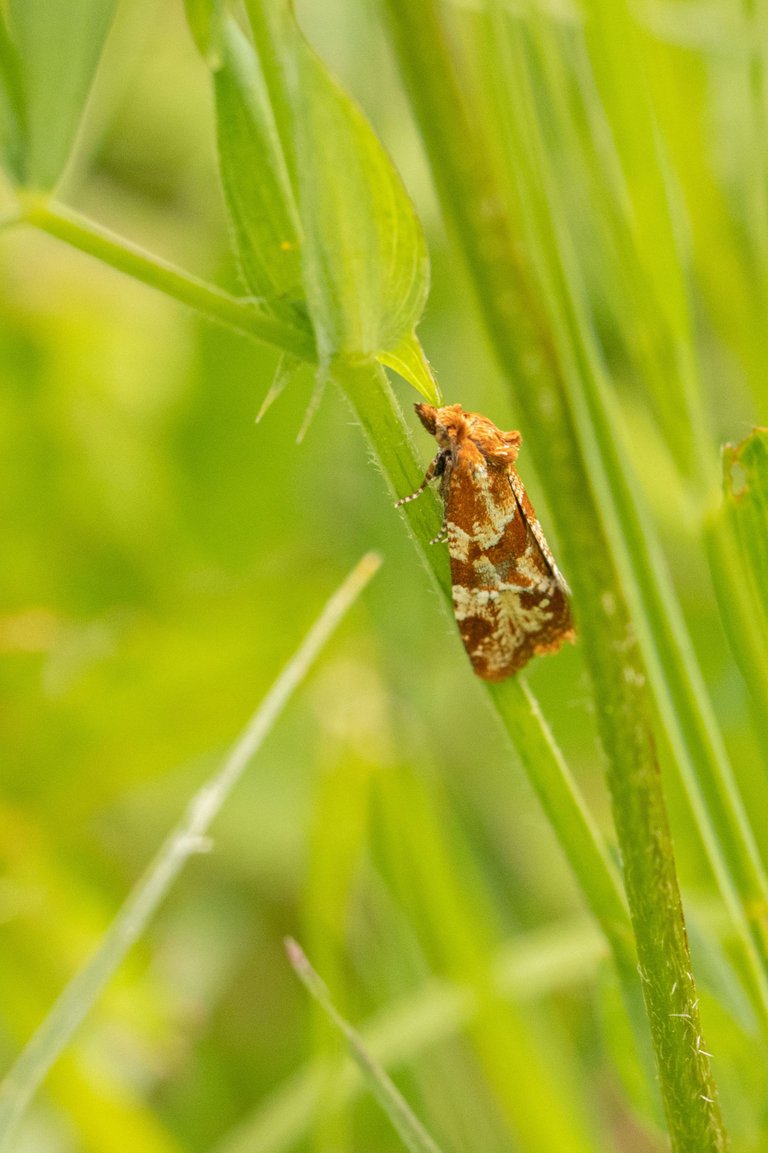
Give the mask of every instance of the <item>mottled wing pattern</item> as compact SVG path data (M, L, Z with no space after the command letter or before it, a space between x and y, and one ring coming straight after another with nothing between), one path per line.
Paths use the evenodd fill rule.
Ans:
M514 464L522 442L518 431L503 432L483 415L464 411L459 404L438 408L422 403L414 407L424 427L438 442L439 450L418 490L397 502L399 506L416 498L433 478L440 478L445 514L443 536L447 537L451 564L454 611L462 638L476 674L487 680L500 681L521 669L535 655L554 651L575 637L568 600L569 590L556 565Z
M460 633L476 674L487 680L502 680L519 670L536 654L555 650L573 634L566 588L539 530L525 491L512 465L508 471L488 464L472 441L464 441L446 486L446 517L453 590L453 606Z

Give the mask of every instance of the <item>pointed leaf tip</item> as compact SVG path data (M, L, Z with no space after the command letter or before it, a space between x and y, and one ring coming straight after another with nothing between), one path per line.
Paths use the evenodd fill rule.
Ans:
M377 361L395 371L412 385L429 403L439 406L442 402L441 392L422 347L415 333L411 333L394 352L386 352L378 354Z

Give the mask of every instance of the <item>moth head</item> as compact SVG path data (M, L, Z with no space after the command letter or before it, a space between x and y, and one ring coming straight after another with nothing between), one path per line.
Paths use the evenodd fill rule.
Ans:
M426 430L437 439L438 443L442 448L446 448L463 439L467 432L467 416L459 404L436 408L427 404L415 404L415 410Z

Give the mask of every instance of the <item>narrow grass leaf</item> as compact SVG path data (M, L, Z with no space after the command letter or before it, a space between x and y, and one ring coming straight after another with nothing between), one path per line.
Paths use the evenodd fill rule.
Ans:
M567 1149L572 1153L591 1153L595 1148L592 1120L578 1093L573 1050L560 1035L555 1043L552 1021L543 1009L532 1016L511 999L500 1000L489 977L488 960L505 925L481 878L482 867L469 840L464 838L448 797L441 796L439 784L395 768L377 781L377 820L386 876L391 878L395 902L405 913L429 968L449 975L460 985L467 984L475 990L482 1010L467 1032L466 1042L481 1069L494 1103L519 1147L529 1153L549 1153L553 1149ZM548 1056L557 1047L560 1055L556 1072Z
M299 978L345 1040L352 1056L361 1071L372 1094L384 1110L407 1149L414 1153L440 1153L439 1148L384 1070L368 1051L359 1034L337 1011L323 982L312 967L298 944L291 939L286 939L286 948L291 965Z
M622 244L631 254L637 296L646 324L654 320L670 358L667 373L652 372L645 377L646 388L653 391L653 401L663 430L679 464L689 470L706 465L698 463L708 440L703 422L693 352L693 329L686 280L687 253L671 174L648 76L652 63L644 32L628 0L591 0L589 19L584 22L585 38L602 107L623 172L629 208L625 222L630 245Z
M303 303L304 294L301 258L301 227L269 97L253 46L232 18L227 20L222 31L221 66L213 73L220 172L238 260L247 289L271 311L295 323L307 324Z
M37 190L50 190L58 181L69 156L79 128L84 108L116 6L116 0L8 0L9 22L19 53L26 96L27 147L22 183Z
M13 1131L33 1095L127 953L143 931L190 856L211 847L206 837L213 821L333 631L381 565L376 554L366 554L328 601L301 645L272 686L221 767L193 797L182 820L164 842L153 861L120 910L94 955L69 983L0 1086L0 1152L12 1149Z
M370 838L369 803L372 782L380 765L376 758L381 749L380 717L371 716L370 705L379 688L374 675L361 664L352 669L339 664L330 667L326 678L318 677L314 702L320 701L324 719L323 756L313 791L312 815L308 832L308 857L301 919L312 956L333 987L339 990L339 1008L344 1013L355 999L357 990L347 981L350 927L359 911ZM314 1120L318 1147L339 1148L350 1147L351 1113L334 1108L344 1043L316 1004L311 1025L312 1049L319 1060L327 1059L332 1065ZM354 691L357 706L351 711L348 703Z
M736 541L745 576L751 586L762 611L760 623L761 634L768 642L768 633L765 626L765 592L768 587L768 428L756 428L749 437L737 445L727 445L723 455L724 493L724 514L731 520L735 533Z

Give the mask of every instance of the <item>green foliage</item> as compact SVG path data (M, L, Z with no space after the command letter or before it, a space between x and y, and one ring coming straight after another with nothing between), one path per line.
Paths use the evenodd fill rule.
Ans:
M7 0L0 23L0 139L8 178L1 260L8 286L1 346L0 738L8 768L0 831L5 856L2 1047L7 1067L0 1126L25 1113L20 1146L114 1151L352 1149L461 1149L626 1153L632 1147L690 1153L766 1146L763 1075L768 1018L768 775L767 446L764 428L724 450L722 494L716 478L718 445L766 418L768 230L763 4L735 13L704 5L661 4L523 4L388 0L372 6L217 0L133 0L121 9L95 91L99 133L89 131L87 100L112 20L112 3ZM432 584L426 588L390 501L417 487L431 446L414 444L384 364L433 401L439 395L416 328L456 399L523 433L522 471L573 589L580 643L488 692L472 678L451 622L439 614L450 585L434 496L406 505L404 518ZM176 875L226 796L214 766L343 573L372 542L387 554L387 566L325 653L216 822L214 851ZM330 993L294 951L296 967L352 1050L364 1078L342 1061L338 1038L287 971L283 935L304 941ZM450 240L438 229L416 144L424 148ZM297 451L295 430L307 427L307 370L316 374L311 431ZM198 798L147 874L145 868L191 798ZM353 411L332 403L313 413L326 381ZM67 204L49 198L69 163ZM89 164L73 145L98 136ZM466 304L470 286L485 333Z
M11 134L6 134L7 161L11 172L19 183L35 189L52 189L58 182L73 145L103 46L116 6L115 0L9 0L7 7L7 25L0 37L3 46L0 55Z

